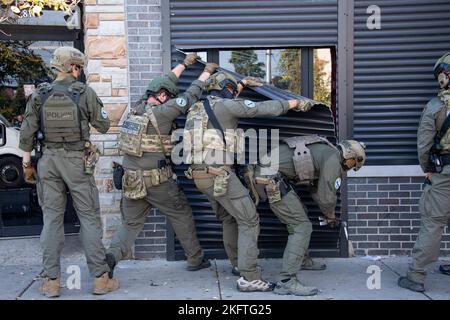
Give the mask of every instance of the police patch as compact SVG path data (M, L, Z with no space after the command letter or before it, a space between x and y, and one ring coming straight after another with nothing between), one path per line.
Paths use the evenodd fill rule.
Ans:
M104 119L107 119L108 115L105 109L104 108L103 106L101 109L101 114Z
M256 105L254 104L256 103L250 100L245 100L244 103L246 106L246 107L250 108L254 108Z
M176 99L176 103L179 105L177 106L184 107L187 105L187 101L182 97L180 97Z
M341 178L337 178L334 185L336 190L338 190L340 188L341 184Z

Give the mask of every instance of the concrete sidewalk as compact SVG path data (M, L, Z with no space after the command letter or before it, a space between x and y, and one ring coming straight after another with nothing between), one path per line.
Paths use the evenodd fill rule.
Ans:
M62 258L62 282L61 299L116 300L121 299L132 300L280 300L421 300L450 299L450 277L440 274L437 270L438 264L431 266L426 286L428 292L421 294L397 287L397 278L405 273L409 261L409 257L383 257L379 260L374 261L369 257L317 259L327 264L328 268L324 271L301 271L298 276L305 284L318 287L320 291L317 296L308 297L281 296L271 293L242 293L237 291L236 286L237 277L231 275L231 268L227 260L212 260L211 268L193 272L185 271L186 265L184 261L171 262L163 260L141 261L121 261L115 272L120 281L120 290L104 296L91 295L92 281L88 274L85 259L79 248L78 236L67 236ZM45 299L39 292L40 280L35 280L41 271L41 257L38 237L29 239L0 240L0 299L6 300L21 299L30 300ZM258 262L263 269L264 279L275 281L281 265L281 259L262 259ZM64 271L71 265L79 266L81 273L81 288L69 290L66 286L66 280L71 276ZM367 273L367 268L372 265L379 267L381 271L381 288L370 290L367 286L367 281L371 274Z

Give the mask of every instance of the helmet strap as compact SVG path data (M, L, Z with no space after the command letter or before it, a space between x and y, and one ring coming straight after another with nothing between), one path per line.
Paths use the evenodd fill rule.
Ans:
M449 88L450 81L450 77L449 76L446 72L441 72L438 77L438 81L440 85L440 88L445 90Z

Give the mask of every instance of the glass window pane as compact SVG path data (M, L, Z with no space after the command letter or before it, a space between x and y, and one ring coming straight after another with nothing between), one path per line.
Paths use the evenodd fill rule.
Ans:
M292 48L288 49L281 49L271 50L272 60L272 64L276 67L271 77L271 83L277 87L281 89L287 90L296 94L301 94L301 49L297 48Z
M301 91L300 82L301 84L301 50L297 48L293 49L276 49L244 50L220 51L219 56L220 65L226 69L236 72L245 76L251 76L259 78L279 88L290 91L299 95Z
M322 102L330 106L331 104L331 96L332 86L331 88L332 70L331 51L328 47L323 49L314 49L314 99Z

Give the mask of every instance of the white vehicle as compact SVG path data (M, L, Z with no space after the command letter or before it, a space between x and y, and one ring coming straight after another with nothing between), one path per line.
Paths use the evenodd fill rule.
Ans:
M19 149L19 139L20 129L12 126L1 114L0 116L0 188L19 188L25 186L22 167L22 161L23 151Z

